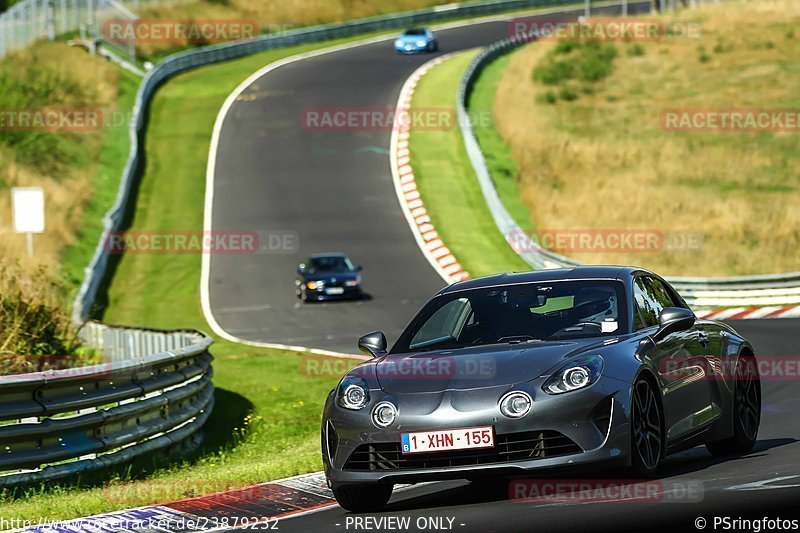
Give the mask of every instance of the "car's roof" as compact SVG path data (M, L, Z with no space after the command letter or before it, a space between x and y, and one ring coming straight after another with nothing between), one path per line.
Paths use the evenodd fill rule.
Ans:
M586 266L578 266L578 267L507 273L499 274L458 282L442 290L441 294L456 291L510 284L580 279L618 279L622 280L630 276L633 272L643 270L637 267L621 266Z
M335 257L347 257L347 255L343 253L339 252L331 252L329 253L321 253L311 254L309 258L312 259L322 258Z

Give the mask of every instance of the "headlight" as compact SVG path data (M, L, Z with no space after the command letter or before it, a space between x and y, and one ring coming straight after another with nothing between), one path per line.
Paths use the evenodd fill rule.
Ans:
M520 391L512 391L503 396L500 401L500 409L502 414L510 418L520 418L524 416L530 411L532 403L532 399L527 393Z
M372 420L375 426L382 429L391 426L395 421L397 414L397 409L391 402L380 402L374 409L372 413Z
M396 39L395 43L395 46L402 46L403 42L401 39Z
M363 378L349 377L345 377L340 383L337 395L337 403L344 408L354 410L358 410L364 407L369 402L369 389L367 383Z
M324 281L309 281L307 284L307 288L313 290L318 288L322 288L324 285Z
M595 382L601 374L603 367L603 359L599 356L593 355L569 362L553 374L544 384L542 388L546 392L550 394L558 394L584 388Z
M361 278L362 277L358 276L354 279L345 281L345 285L349 287L359 286L361 282Z
M426 41L422 40L420 40L416 42L416 45L419 47L423 47L427 45Z

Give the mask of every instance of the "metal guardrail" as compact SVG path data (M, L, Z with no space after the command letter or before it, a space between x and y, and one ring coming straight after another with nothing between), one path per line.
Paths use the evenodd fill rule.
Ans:
M99 288L103 281L109 258L105 245L111 233L120 230L129 201L131 192L138 176L141 155L140 148L145 128L145 111L156 88L168 78L190 69L268 50L347 37L362 34L469 17L476 17L532 8L574 4L576 0L496 0L464 4L453 4L398 14L360 19L339 24L330 24L289 31L281 34L262 36L256 39L219 44L176 53L170 56L146 74L139 87L133 111L129 134L131 147L115 203L103 220L103 232L90 264L85 270L84 279L75 301L73 318L77 322L81 322L90 316Z
M0 15L0 58L13 51L28 46L39 39L54 39L59 35L80 30L98 38L103 36L105 22L111 19L118 20L136 20L130 11L164 4L173 0L21 0Z
M475 172L484 197L498 229L515 252L534 269L545 269L578 266L580 262L541 247L515 221L503 204L496 189L489 169L476 137L467 108L467 101L477 79L485 67L497 58L533 40L530 36L515 36L504 39L486 47L474 57L462 76L457 95L457 115L467 153ZM719 278L689 277L667 277L670 282L691 305L698 307L727 307L771 305L789 305L800 304L800 272L793 273Z
M53 480L78 473L128 462L140 455L172 446L198 435L214 405L211 356L208 350L213 341L204 334L194 331L163 332L116 327L90 322L80 330L81 337L102 350L109 362L91 366L0 377L0 445L4 450L0 458L0 487ZM135 357L140 353L154 354Z

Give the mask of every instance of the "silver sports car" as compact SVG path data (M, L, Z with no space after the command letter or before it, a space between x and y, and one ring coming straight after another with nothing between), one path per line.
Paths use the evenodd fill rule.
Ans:
M328 481L340 506L352 511L378 510L389 501L394 484L489 475L510 475L540 469L616 461L639 475L653 475L665 455L704 443L712 454L744 453L754 446L760 421L761 399L760 382L752 346L727 324L697 319L680 295L658 275L634 267L588 267L507 274L456 283L438 292L415 316L389 352L381 331L361 337L358 348L375 357L351 370L328 396L322 421L322 454Z

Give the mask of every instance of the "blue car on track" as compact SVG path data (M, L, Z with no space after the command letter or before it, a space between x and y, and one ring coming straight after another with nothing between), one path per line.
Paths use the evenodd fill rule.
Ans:
M430 52L434 52L438 50L438 41L434 33L429 28L410 28L403 33L394 41L394 47L396 52L404 54L412 54Z

